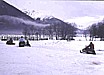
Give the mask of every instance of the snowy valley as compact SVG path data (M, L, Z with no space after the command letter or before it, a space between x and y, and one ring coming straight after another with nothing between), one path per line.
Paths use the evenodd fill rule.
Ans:
M93 42L95 46L95 50L97 54L96 55L86 54L82 54L78 51L80 50L85 47L85 46L89 44L89 41L75 41L57 40L45 40L41 41L30 41L31 47L18 47L18 41L13 41L17 44L15 45L8 45L4 44L7 42L3 41L0 41L0 75L103 75L104 73L104 48L103 46L104 42L102 41L93 41Z

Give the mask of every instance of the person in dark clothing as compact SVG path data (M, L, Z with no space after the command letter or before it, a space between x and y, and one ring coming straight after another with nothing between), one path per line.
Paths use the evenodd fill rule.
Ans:
M86 47L89 47L90 50L94 50L94 45L91 41L90 44Z
M28 40L26 40L26 42L25 46L27 46L31 47L31 46Z
M13 43L13 39L11 38L5 43L8 45L15 45L15 43Z
M92 54L90 53L95 54L96 54L94 49L94 45L91 41L90 43L87 47L90 49L87 51L88 54Z

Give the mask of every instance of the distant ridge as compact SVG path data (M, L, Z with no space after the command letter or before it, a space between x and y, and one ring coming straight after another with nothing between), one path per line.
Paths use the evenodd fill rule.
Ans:
M29 21L33 23L35 23L35 20L21 11L15 7L6 2L2 0L0 0L0 34L22 34L22 32L24 28L25 27L29 25L32 25L30 24L26 24L26 22L24 21Z
M21 18L31 20L33 21L34 19L24 13L18 9L13 6L2 0L0 2L0 15L7 15Z

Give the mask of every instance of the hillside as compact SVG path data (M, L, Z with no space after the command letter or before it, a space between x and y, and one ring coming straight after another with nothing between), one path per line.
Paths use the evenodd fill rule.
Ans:
M1 0L0 3L0 16L3 15L7 15L20 18L33 21L35 19L33 19L29 16L24 13L18 9L4 1Z
M55 25L66 25L67 23L57 18L53 17L49 17L45 18L42 20L40 18L34 19L24 13L18 9L13 6L2 0L1 2L0 0L0 34L22 34L23 30L27 27L28 28L33 25L36 26L40 26Z
M24 30L22 29L28 25L33 25L35 23L33 18L32 18L21 11L13 6L2 0L0 2L0 34L9 34L7 33L12 34L12 33L15 34L21 34L21 31Z

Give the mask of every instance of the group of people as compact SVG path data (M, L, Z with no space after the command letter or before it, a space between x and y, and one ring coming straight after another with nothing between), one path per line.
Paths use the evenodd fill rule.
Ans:
M85 49L80 50L80 53L92 54L96 55L96 53L94 49L94 45L91 41L90 44L84 48Z
M91 41L90 44L81 50L80 49L80 53L92 54L96 55L96 53L94 49L94 45ZM31 44L30 46L29 41L24 39L22 35L21 38L19 40L19 47L22 47L27 46L31 47ZM15 42L14 44L12 38L10 38L6 43L6 44L11 45L15 45Z
M29 41L24 39L22 35L21 38L19 40L19 47L22 47L27 46L31 47L30 43L29 42ZM8 45L15 45L15 43L13 43L13 39L11 38L5 43Z

